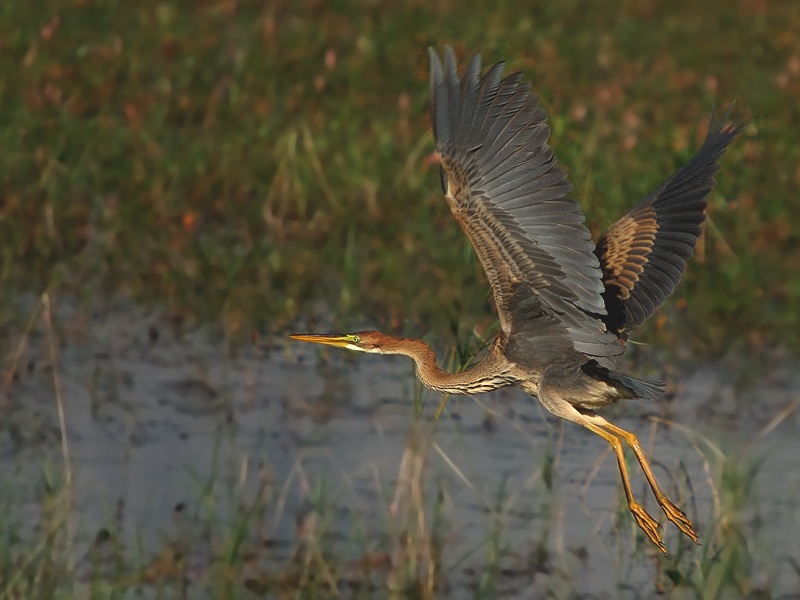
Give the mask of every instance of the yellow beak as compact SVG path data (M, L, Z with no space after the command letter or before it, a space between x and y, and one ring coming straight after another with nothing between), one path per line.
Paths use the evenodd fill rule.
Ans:
M344 348L353 343L352 335L312 334L292 334L288 337L295 340L313 343L329 345L340 348Z

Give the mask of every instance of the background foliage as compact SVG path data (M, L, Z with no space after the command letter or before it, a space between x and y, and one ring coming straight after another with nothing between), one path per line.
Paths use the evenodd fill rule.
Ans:
M221 321L234 333L261 319L270 331L284 331L301 315L324 318L331 326L378 325L395 329L456 329L493 321L491 303L480 267L441 196L429 127L426 48L452 43L462 60L479 50L488 64L504 59L534 82L553 124L552 143L571 177L595 235L682 163L698 148L713 103L723 108L736 98L736 111L756 119L725 157L704 240L676 299L639 336L691 334L697 350L714 353L733 344L797 346L800 248L796 219L800 206L797 125L800 107L800 14L792 2L757 0L717 2L619 0L611 6L577 1L520 3L333 1L116 2L103 0L15 0L2 3L0 10L0 278L6 298L52 285L97 303L119 295L162 306L184 317Z

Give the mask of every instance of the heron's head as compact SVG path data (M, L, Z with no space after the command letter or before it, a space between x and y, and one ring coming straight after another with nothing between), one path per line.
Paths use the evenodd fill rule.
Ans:
M293 334L289 336L292 339L307 342L329 345L350 350L373 353L392 354L396 339L376 331L364 331L350 334Z

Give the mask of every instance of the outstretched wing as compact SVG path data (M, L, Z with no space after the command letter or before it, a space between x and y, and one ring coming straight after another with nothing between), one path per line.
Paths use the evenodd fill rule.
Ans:
M613 356L623 351L598 317L606 312L599 264L579 204L566 196L572 188L547 142L550 132L545 116L528 84L521 84L520 72L501 79L503 64L497 64L480 78L480 55L475 55L460 78L452 48L445 47L444 66L436 52L430 48L433 129L441 159L443 188L454 216L473 245L491 283L502 329L508 335L517 323L527 323L534 314L547 316L539 331L531 324L524 328L526 336L553 335L556 329L579 351L595 356Z
M719 159L732 141L742 130L746 123L727 124L733 105L716 123L713 109L708 134L703 144L690 161L609 228L600 238L595 251L603 271L604 295L607 313L604 319L609 329L624 338L627 332L644 323L674 290L696 245L705 216L706 197L715 184L714 176L720 168Z

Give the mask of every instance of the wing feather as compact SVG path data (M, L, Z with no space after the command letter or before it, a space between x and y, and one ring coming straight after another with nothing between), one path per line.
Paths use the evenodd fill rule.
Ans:
M714 176L720 168L719 160L733 140L745 128L746 122L728 123L733 105L717 123L712 109L708 133L701 147L688 163L646 197L627 214L614 223L600 238L595 251L603 271L604 297L608 312L604 319L609 328L622 337L649 318L675 289L693 252L701 232L701 225L705 218L706 197L715 184Z
M433 131L441 158L443 187L452 212L472 244L491 284L504 334L524 331L527 337L549 337L553 344L563 344L595 357L613 357L625 350L615 339L598 316L605 315L601 269L579 205L567 196L572 189L547 142L549 133L546 117L529 85L521 83L522 75L517 72L501 80L502 63L494 66L481 79L479 54L472 58L460 78L452 48L445 47L444 64L436 52L430 48ZM548 320L536 328L530 324L539 319Z

